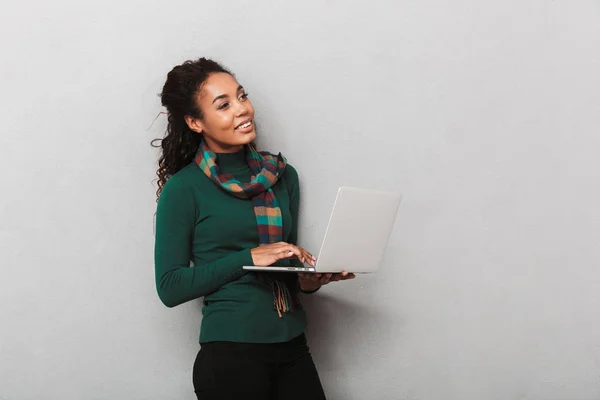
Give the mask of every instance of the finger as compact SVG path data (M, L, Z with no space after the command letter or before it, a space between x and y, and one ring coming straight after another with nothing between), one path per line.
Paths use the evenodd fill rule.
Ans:
M297 246L289 244L290 248L302 263L305 263L306 261L304 250Z
M342 274L334 274L331 279L331 281L339 281L343 279L344 278L340 275Z
M314 266L314 262L316 261L316 258L309 252L305 249L299 246L296 246L301 252L305 258L306 259L302 262L308 263Z
M314 266L316 265L316 258L312 256L309 252L304 251L304 254L306 258L306 261L309 265Z
M301 249L299 249L300 251L300 256L296 257L303 263L309 263L310 261L310 259L308 258L306 253Z
M292 245L288 245L282 250L280 254L284 254L286 255L282 258L291 258L295 256L299 258L301 258L302 257L300 252L296 247Z
M343 270L340 274L342 280L354 279L355 278L355 274L351 273L348 272Z
M316 273L312 274L311 280L314 282L318 281L320 279L321 275L320 273Z
M292 258L296 256L292 251L287 251L283 250L285 251L281 251L275 254L275 257L278 259L276 260L288 259Z
M315 264L316 258L309 252L303 249L301 249L303 255L305 259L304 262L309 264L312 266L316 265Z
M297 246L300 250L306 253L311 257L313 257L311 253L304 248L300 246Z
M306 251L302 249L302 253L306 263L311 264L312 264L312 258L310 254Z

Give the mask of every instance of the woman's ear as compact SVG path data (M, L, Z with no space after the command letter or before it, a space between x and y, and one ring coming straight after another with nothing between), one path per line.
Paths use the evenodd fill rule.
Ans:
M192 117L193 116L186 115L184 118L186 123L190 129L191 130L198 133L202 133L203 129L203 125L200 119Z

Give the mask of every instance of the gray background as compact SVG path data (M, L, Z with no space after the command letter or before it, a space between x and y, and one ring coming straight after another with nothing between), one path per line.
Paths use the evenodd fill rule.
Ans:
M590 400L600 398L600 249L600 200L600 2L591 0L453 1L227 1L27 1L3 4L0 20L1 149L0 244L0 399L48 399L193 399L190 370L198 348L199 300L168 310L158 301L153 282L153 232L155 151L147 144L163 133L165 115L150 124L162 109L157 95L170 68L186 59L210 55L234 70L254 101L262 131L260 143L270 151L282 151L299 170L303 192L300 242L316 253L338 185L396 189L405 195L381 273L328 287L308 301L312 349L330 399L416 399L437 400L525 399Z

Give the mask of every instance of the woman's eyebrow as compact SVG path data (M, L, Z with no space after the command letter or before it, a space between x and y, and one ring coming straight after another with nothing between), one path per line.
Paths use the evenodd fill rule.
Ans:
M212 103L213 104L217 101L223 98L227 98L228 96L227 94L223 94L216 97L215 98ZM237 92L238 92L244 89L242 85L241 85L237 88Z

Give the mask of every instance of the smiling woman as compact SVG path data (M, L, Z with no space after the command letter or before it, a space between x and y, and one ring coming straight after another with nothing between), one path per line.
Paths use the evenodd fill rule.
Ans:
M287 265L307 263L315 266L315 257L297 245L300 190L297 172L282 155L256 151L253 142L255 138L254 109L247 93L231 73L214 61L202 58L175 67L168 75L161 95L162 103L169 113L166 136L160 141L161 153L158 169L158 202L156 218L155 267L157 294L166 306L172 307L197 298L204 298L203 316L199 340L201 344L193 370L193 384L199 399L324 399L325 395L304 335L306 317L298 292L312 293L328 282L354 278L352 274L327 274L259 273L243 271L244 265L267 266L276 263Z
M205 142L213 151L221 153L232 153L242 150L243 146L248 144L254 140L256 136L253 119L254 115L254 109L244 89L231 74L223 72L211 74L206 80L197 97L199 108L204 111L203 119L187 115L185 119L187 124L193 131L204 135Z

